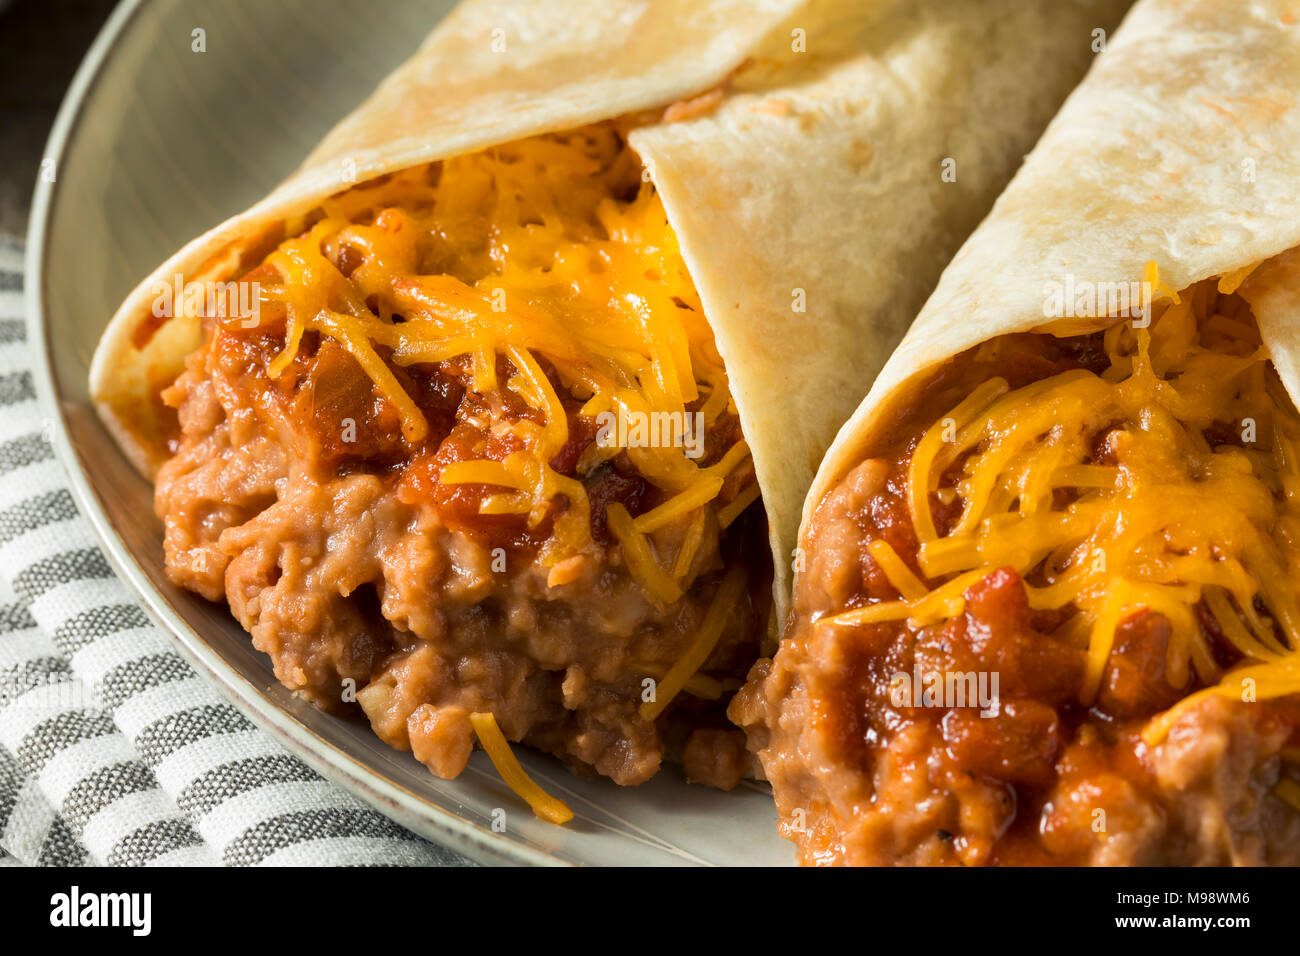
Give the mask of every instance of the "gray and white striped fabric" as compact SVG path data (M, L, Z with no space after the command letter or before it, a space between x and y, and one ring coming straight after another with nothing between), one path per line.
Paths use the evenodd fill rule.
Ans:
M410 833L321 778L260 731L202 680L140 609L111 571L71 496L62 469L42 431L23 323L22 246L0 236L0 865L451 865L467 861Z

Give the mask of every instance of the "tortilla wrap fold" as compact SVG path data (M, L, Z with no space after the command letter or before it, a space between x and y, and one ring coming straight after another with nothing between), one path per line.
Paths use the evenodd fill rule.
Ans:
M947 258L983 214L1035 135L1088 64L1093 30L1111 28L1128 3L1115 0L988 0L976 3L755 0L600 0L551 7L500 0L470 0L443 21L413 57L324 139L302 167L264 200L192 241L144 279L117 311L95 354L90 387L103 419L137 467L149 474L167 457L165 409L154 398L201 340L197 317L169 320L139 348L158 282L231 280L285 235L286 224L351 185L400 169L672 102L721 85L721 99L702 115L642 127L630 138L659 190L729 371L769 515L778 605L783 608L800 502L825 447L927 293ZM957 177L943 177L945 158Z
M1300 25L1300 11L1284 0L1230 4L1206 0L1145 0L1136 5L1080 87L1071 95L989 215L953 259L905 337L827 453L804 505L804 522L838 479L877 448L890 422L913 402L941 367L965 350L1000 335L1044 328L1047 286L1070 275L1091 282L1141 281L1147 261L1157 263L1161 284L1177 291L1203 279L1262 263L1240 289L1255 313L1272 359L1293 400L1300 398L1300 301L1296 253L1300 240ZM1101 329L1115 320L1101 314L1090 325ZM1072 320L1072 332L1087 331L1087 321Z

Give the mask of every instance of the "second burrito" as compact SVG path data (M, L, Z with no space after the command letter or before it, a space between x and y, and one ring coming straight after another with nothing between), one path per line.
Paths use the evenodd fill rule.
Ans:
M777 798L783 829L806 864L1294 864L1300 860L1300 532L1300 214L1295 189L1300 177L1300 35L1286 3L1140 2L985 221L956 257L905 339L829 452L806 504L794 615L779 653L761 664L730 712L748 728Z

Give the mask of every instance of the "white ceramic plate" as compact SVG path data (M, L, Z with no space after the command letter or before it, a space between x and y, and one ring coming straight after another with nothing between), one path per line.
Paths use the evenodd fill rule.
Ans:
M115 307L141 278L185 241L257 200L293 169L329 127L363 99L392 68L405 59L452 5L452 0L123 0L87 56L61 109L46 155L56 175L36 191L28 249L29 325L39 356L38 383L79 503L95 527L109 559L151 614L237 706L310 765L411 829L484 862L628 864L775 864L791 862L792 850L777 837L771 796L752 784L727 795L688 783L671 767L644 786L630 789L574 777L547 756L520 754L530 773L574 808L577 818L563 829L535 820L501 782L481 752L457 781L439 781L409 755L386 748L364 725L326 716L288 694L227 611L167 584L163 571L160 522L153 515L151 486L134 472L103 430L88 400L86 378L96 340ZM506 833L492 832L492 810L512 807ZM207 52L192 50L199 29Z

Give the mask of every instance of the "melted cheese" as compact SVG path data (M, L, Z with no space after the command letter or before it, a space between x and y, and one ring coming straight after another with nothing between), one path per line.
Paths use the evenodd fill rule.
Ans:
M674 663L662 680L657 683L654 700L643 702L639 712L645 720L654 720L685 687L704 664L724 632L727 619L740 602L746 582L745 570L734 566L725 576L707 610L697 635L685 654Z
M531 410L496 423L521 450L502 461L484 459L449 463L438 477L443 484L482 484L498 490L483 497L482 513L523 515L532 528L550 515L554 528L539 557L545 567L592 546L589 499L582 481L557 472L550 464L570 440L570 425L557 387L584 402L583 415L613 412L627 421L699 411L706 429L734 407L725 370L658 195L639 179L640 164L613 126L603 125L523 141L395 174L330 198L305 234L283 242L265 261L280 281L262 285L262 299L285 315L285 348L267 367L272 378L287 370L308 332L330 337L347 350L400 415L404 439L414 445L429 436L429 424L415 399L402 386L392 368L469 358L474 388L503 404L508 390ZM701 466L679 442L661 442L655 447L590 445L579 462L579 475L624 451L642 477L665 494L665 504L629 522L610 516L633 573L653 599L669 604L682 594L691 562L656 556L646 535L697 510L724 507L728 522L758 494L751 474L721 500L725 476L749 456L740 440L713 466ZM501 358L509 363L505 381L497 375ZM636 196L619 198L631 186Z
M573 819L573 812L565 803L548 794L528 776L515 756L492 713L472 713L470 720L480 743L505 783L527 803L537 817L551 823L564 824Z
M1101 374L1075 369L1012 391L1001 378L985 382L920 438L910 462L908 501L919 544L918 565L931 583L922 583L884 542L873 541L868 551L902 597L822 619L828 624L863 624L906 619L916 627L962 614L966 589L1000 567L1011 567L1026 578L1031 608L1074 610L1062 632L1087 650L1081 703L1094 701L1119 625L1143 608L1162 613L1172 627L1166 674L1175 688L1208 685L1149 722L1143 737L1156 744L1185 710L1210 693L1251 700L1300 693L1300 609L1295 582L1300 579L1300 418L1272 369L1247 305L1231 294L1250 270L1243 270L1176 293L1161 286L1154 266L1146 278L1167 297L1150 329L1121 322L1102 337L1111 366ZM1242 660L1225 674L1217 663L1201 619L1208 614ZM932 495L962 507L949 533L939 534L930 512ZM1093 463L1093 442L1105 432L1115 465ZM1243 440L1210 446L1205 430L1231 428Z

